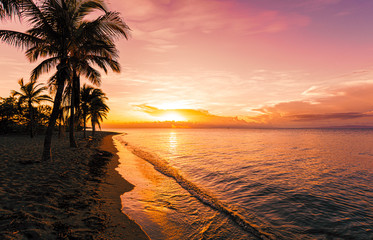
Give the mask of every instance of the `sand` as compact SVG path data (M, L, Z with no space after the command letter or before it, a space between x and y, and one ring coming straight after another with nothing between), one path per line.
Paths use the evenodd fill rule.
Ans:
M132 189L133 185L122 179L115 169L118 164L118 158L115 154L116 150L111 139L113 133L99 132L96 140L88 141L78 138L79 148L70 148L67 137L59 140L56 136L53 142L52 161L36 163L41 159L43 136L38 136L31 140L28 136L10 135L0 137L0 239L140 239L150 239L137 224L121 212L120 195Z

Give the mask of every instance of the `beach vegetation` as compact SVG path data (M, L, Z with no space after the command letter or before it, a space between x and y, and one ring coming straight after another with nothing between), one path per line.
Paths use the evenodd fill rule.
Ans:
M92 128L92 136L96 135L95 134L95 130L96 124L101 130L101 126L100 124L103 120L103 119L107 117L107 113L109 112L109 108L105 102L106 97L98 97L100 98L96 98L92 99L91 105L90 107L89 114L88 118L91 120Z
M69 80L70 98L70 146L76 147L76 143L74 139L74 130L75 126L79 126L79 116L75 117L75 112L79 114L80 98L80 79L81 75L97 86L99 86L101 82L101 73L95 69L92 63L97 66L106 73L108 72L108 68L115 72L120 72L120 65L117 60L118 56L118 52L115 46L113 37L121 35L128 39L128 28L119 17L118 13L112 12L107 12L99 18L98 18L93 22L80 22L76 30L74 36L77 40L72 42L76 45L70 49L72 49L69 61L72 71L72 75ZM105 31L108 23L115 25L111 33Z
M52 79L56 89L54 96L53 106L45 136L42 160L51 160L51 144L54 127L61 112L61 105L63 93L67 85L71 84L71 98L70 109L71 121L74 121L74 107L81 105L75 101L79 94L80 84L79 75L83 75L93 82L97 81L98 71L93 68L92 64L97 65L106 72L108 68L120 72L119 64L116 60L117 56L114 40L121 36L127 38L129 29L117 12L108 11L103 1L97 0L73 0L19 1L21 12L17 11L17 4L12 10L5 4L6 0L1 0L2 16L6 16L19 13L23 19L32 27L26 33L8 30L0 30L0 40L14 46L26 49L26 55L31 62L36 62L40 57L45 59L32 71L31 80L35 81L40 75L53 69L57 69L56 73ZM101 13L94 20L87 20L87 16L93 13ZM95 124L99 123L101 114L97 114L98 118L92 117ZM102 107L96 110L103 115L106 108ZM74 124L70 124L70 131L73 131Z
M4 98L0 97L0 134L21 133L27 133L31 134L30 130L31 126L30 119L30 113L29 108L27 103L20 103L19 98L17 98L12 95ZM44 132L48 123L51 111L51 107L46 104L33 104L32 112L33 114L33 134L40 133Z
M34 105L39 103L43 101L49 101L51 102L52 100L50 96L43 93L43 92L48 88L42 85L44 84L36 84L36 82L35 81L31 81L27 83L24 83L23 78L18 81L20 87L20 91L17 91L13 90L12 93L13 97L17 98L19 108L24 103L27 107L28 112L26 116L28 117L30 137L33 138L34 136L35 116L36 112L35 108L36 108ZM44 108L45 109L41 109L44 113L46 109Z
M105 94L101 89L97 88L84 84L81 90L81 100L80 102L82 114L84 137L86 137L87 120L91 119L92 129L92 137L95 133L95 129L96 125L101 128L100 124L107 115L109 108L106 103L107 98Z
M15 129L19 126L20 118L19 109L17 106L17 102L15 98L11 96L10 97L4 98L0 98L0 132L1 134L5 134L17 130Z

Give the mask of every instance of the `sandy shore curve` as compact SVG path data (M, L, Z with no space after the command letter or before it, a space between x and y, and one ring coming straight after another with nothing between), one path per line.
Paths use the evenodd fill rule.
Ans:
M121 212L120 195L132 189L133 185L126 181L114 170L118 164L118 158L112 137L115 133L107 132L99 132L94 140L84 140L79 132L77 136L79 148L70 148L68 138L58 139L54 136L52 154L53 160L49 162L38 162L41 158L44 136L38 136L32 139L25 135L6 135L0 136L0 239L140 239L149 239L145 232L136 223Z

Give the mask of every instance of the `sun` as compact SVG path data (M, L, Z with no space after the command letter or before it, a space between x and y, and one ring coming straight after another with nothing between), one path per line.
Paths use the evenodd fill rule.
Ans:
M186 118L181 115L181 114L174 112L170 112L166 113L158 117L157 117L159 121L186 121Z

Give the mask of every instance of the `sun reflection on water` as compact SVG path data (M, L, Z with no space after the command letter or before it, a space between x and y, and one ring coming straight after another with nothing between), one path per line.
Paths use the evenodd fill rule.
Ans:
M175 132L170 132L169 139L169 146L170 150L175 151L177 147L178 143L177 138L177 133Z

